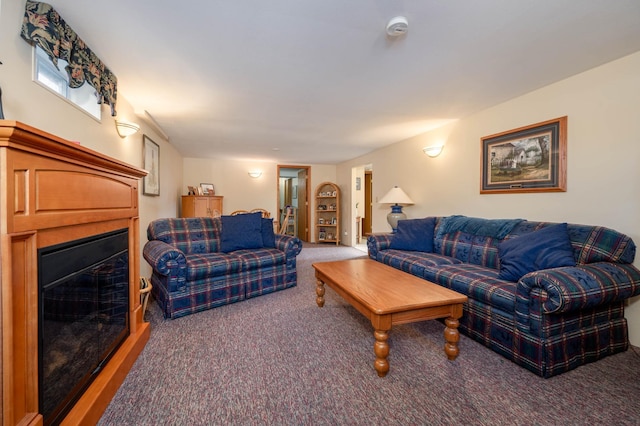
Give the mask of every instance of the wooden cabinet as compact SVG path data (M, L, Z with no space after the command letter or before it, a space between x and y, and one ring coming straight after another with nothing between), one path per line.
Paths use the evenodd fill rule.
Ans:
M315 193L316 203L316 226L315 241L318 243L333 243L339 246L340 238L340 189L336 184L329 182L324 182L317 186Z
M182 196L182 204L181 217L218 217L222 215L223 207L223 196L197 196L189 195L187 196Z

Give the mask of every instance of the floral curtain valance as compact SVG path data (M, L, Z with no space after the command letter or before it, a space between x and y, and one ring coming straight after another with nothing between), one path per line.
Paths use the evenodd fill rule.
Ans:
M117 78L86 45L71 28L49 4L35 1L27 1L21 31L21 35L27 42L38 45L48 54L54 64L58 67L58 59L62 59L68 62L66 69L69 76L69 87L78 88L86 81L96 89L98 96L98 103L105 103L111 106L111 115L116 116Z

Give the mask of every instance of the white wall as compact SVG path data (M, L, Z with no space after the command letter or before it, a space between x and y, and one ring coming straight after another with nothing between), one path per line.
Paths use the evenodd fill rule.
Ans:
M160 146L160 197L142 196L142 183L140 187L140 235L141 249L146 241L146 229L149 222L158 217L176 216L182 176L182 159L177 150L136 116L130 104L126 101L125 94L119 93L117 105L118 119L136 122L141 125L141 131L135 135L122 139L117 135L114 120L107 105L102 107L102 121L97 120L32 81L32 47L20 37L20 29L24 12L24 1L3 1L0 5L0 59L3 63L0 67L0 87L2 87L2 100L6 119L19 121L68 140L80 142L84 146L137 167L142 167L142 135L146 134ZM146 276L150 276L150 268L141 257L141 273ZM118 70L111 70L117 75ZM67 21L72 27L74 23ZM99 57L101 52L95 52Z
M374 177L373 190L374 209L373 232L389 232L386 218L389 208L374 203L394 185L400 185L416 204L403 209L409 217L460 214L491 218L523 218L531 220L580 223L607 226L629 235L640 245L640 121L637 117L640 100L640 52L551 85L462 119L443 128L416 137L338 165L338 182L343 186L350 185L352 167L371 163ZM480 141L481 137L555 118L568 115L568 156L567 191L562 193L516 194L480 194ZM632 344L640 347L640 298L635 298L626 311ZM440 157L430 158L420 152L422 147L436 144L442 140L446 144ZM640 253L634 264L640 267Z

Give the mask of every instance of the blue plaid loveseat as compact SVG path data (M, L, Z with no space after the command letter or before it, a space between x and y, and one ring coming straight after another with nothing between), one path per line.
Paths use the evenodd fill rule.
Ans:
M632 265L635 255L635 243L627 236L605 227L570 224L566 226L576 265L534 271L526 274L514 282L500 279L499 243L525 235L555 224L522 220L505 221L471 218L471 223L479 226L464 227L465 216L436 217L431 252L391 249L393 234L374 234L367 239L369 257L375 260L467 295L459 328L461 332L514 362L545 378L571 370L579 366L628 349L627 321L624 317L624 304L626 299L640 294L640 271ZM462 226L448 226L455 222Z
M296 258L303 246L298 237L275 234L275 246L237 250L226 253L221 251L222 218L194 218L169 218L153 220L147 228L148 242L144 245L143 256L152 268L152 293L162 309L165 318L176 318L215 307L240 301L297 285Z

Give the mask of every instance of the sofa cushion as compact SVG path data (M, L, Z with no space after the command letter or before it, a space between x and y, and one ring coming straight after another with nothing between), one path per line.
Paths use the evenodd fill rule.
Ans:
M463 262L484 266L498 270L498 249L497 245L499 241L491 237L470 234L460 231L444 235L441 239L435 239L434 246L434 252L447 256L453 257Z
M186 256L187 266L187 281L194 281L202 279L235 274L239 273L242 269L242 260L236 256L222 253L206 253L204 254L194 254Z
M407 219L398 221L397 228L397 232L391 237L390 249L414 251L427 252L429 253L433 251L433 240L434 234L435 218L431 217L420 219Z
M501 310L510 315L515 315L516 294L517 284L500 278L497 270L484 267L479 265L469 264L459 264L455 265L443 265L436 270L434 282L455 291L466 295L471 299L490 305Z
M221 251L225 253L231 252L237 250L246 249L263 248L262 223L262 219L260 211L255 213L243 214L228 216L221 216L222 227L221 234Z
M243 271L246 271L265 268L277 265L282 265L286 263L286 259L285 252L272 248L261 248L263 249L240 250L233 253L233 255L241 259L243 267Z
M413 251L404 251L389 249L379 252L376 260L400 270L422 278L430 279L433 275L433 270L437 270L440 266L461 263L460 261L451 257L443 256L438 254Z
M200 217L198 218L169 218L157 219L151 222L147 229L147 236L149 241L158 240L168 244L176 248L186 254L197 253L206 253L218 251L219 235L219 223L216 218Z
M523 275L534 271L565 266L575 266L576 264L571 243L569 239L566 223L560 223L543 228L525 235L503 241L498 246L500 261L500 278L511 281L518 281Z
M261 218L261 229L262 235L263 247L268 248L276 248L274 229L273 231L273 219L269 218Z

